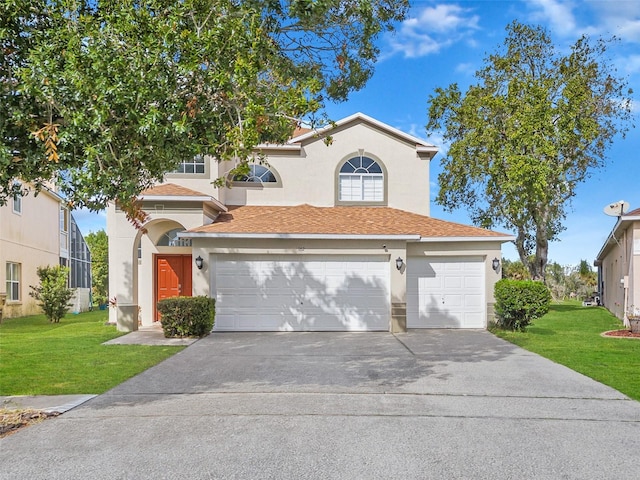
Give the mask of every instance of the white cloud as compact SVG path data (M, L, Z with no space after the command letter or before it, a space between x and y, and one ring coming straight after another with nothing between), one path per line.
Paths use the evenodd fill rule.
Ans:
M557 0L531 0L526 4L533 10L532 17L532 21L549 23L551 29L556 33L563 36L574 36L576 31L576 20L573 11L574 6L573 2L565 2Z
M625 71L630 74L639 73L640 71L640 55L636 54L634 54L622 59L620 63L622 64Z
M417 124L415 123L411 123L409 128L405 130L406 129L398 128L402 131L405 131L414 137L426 140L426 136L425 127Z
M640 42L640 2L634 1L610 1L608 2L597 2L589 3L594 9L597 17L600 21L599 29L602 34L614 34L627 42Z
M474 75L474 74L476 70L473 63L461 63L455 66L455 72L460 73L467 75Z
M530 20L547 25L553 33L563 37L576 37L583 34L594 36L605 36L616 35L626 42L640 42L640 2L633 0L613 1L595 1L575 0L571 1L557 0L529 0L525 2L530 12Z
M398 28L395 33L386 37L389 47L388 51L381 58L387 58L401 53L406 58L416 58L436 53L449 46L467 37L474 31L478 29L479 16L471 14L471 10L452 4L441 4L423 8L417 11L415 15L405 20Z

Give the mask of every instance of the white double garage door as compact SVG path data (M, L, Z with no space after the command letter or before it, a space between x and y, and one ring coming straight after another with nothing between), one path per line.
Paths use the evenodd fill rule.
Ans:
M211 258L211 293L216 299L215 331L388 331L390 327L391 307L390 269L388 257L382 256L310 255L219 255ZM484 264L481 258L462 257L458 258L419 257L408 259L406 272L407 290L407 328L483 328L485 324L484 279Z

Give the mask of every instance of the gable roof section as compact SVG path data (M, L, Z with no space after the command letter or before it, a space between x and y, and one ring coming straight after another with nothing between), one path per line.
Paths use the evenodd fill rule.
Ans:
M362 113L358 112L319 129L296 128L291 139L289 139L285 145L263 144L257 147L258 150L276 150L280 149L289 150L300 150L302 142L330 133L333 129L338 128L353 122L363 122L373 126L405 141L410 144L415 144L417 153L428 155L431 159L439 151L438 147L416 137L410 135Z
M354 206L316 207L305 204L297 206L249 206L231 207L227 213L219 215L214 223L189 230L181 235L187 237L241 237L286 238L398 238L415 241L507 241L514 240L512 236L488 230L441 220L387 207L360 207Z
M201 201L211 205L218 211L226 212L227 208L214 197L182 186L170 183L161 184L145 190L140 193L139 199L143 200L158 201L187 201L191 202L196 201Z

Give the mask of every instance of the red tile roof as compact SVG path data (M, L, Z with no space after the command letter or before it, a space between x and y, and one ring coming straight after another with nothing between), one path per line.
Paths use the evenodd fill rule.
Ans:
M196 191L190 189L182 186L170 183L166 183L152 187L141 192L140 196L191 196L204 197L202 196L210 197L211 195L206 194Z
M640 216L640 208L638 208L626 213L624 216Z
M308 133L312 131L313 130L309 128L299 127L301 126L296 126L296 128L295 128L291 138L294 138L301 135Z
M506 237L506 234L437 219L388 207L362 207L354 206L316 207L305 204L297 206L249 206L229 207L229 212L219 215L214 223L188 230L193 233L260 234L315 234L338 235L417 235L423 237Z

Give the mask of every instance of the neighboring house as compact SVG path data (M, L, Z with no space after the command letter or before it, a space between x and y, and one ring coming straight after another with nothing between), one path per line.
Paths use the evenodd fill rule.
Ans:
M80 311L87 310L89 306L89 294L91 285L90 270L86 270L85 265L90 265L90 255L73 217L65 206L62 198L51 188L43 188L37 197L32 190L25 196L16 196L10 199L7 205L0 207L0 292L6 295L6 302L3 312L3 317L8 318L41 313L41 309L34 298L29 295L31 285L38 285L37 268L61 264L70 267L70 275L69 286L76 290L71 311Z
M249 176L229 179L232 188L215 188L210 182L229 173L231 164L200 156L182 163L177 173L167 174L165 182L140 194L141 207L151 216L141 231L133 228L116 205L110 205L107 215L110 273L110 296L118 305L110 311L110 320L126 331L157 321L156 301L178 295L207 295L216 299L216 331L362 330L403 331L407 328L486 328L493 311L493 286L500 276L501 244L514 237L483 229L430 218L430 162L438 148L360 113L352 115L319 132L298 130L286 145L262 145L256 150L266 162L252 164Z
M598 279L600 299L605 307L628 326L626 315L633 310L640 311L640 208L620 216L613 229L597 256L595 264L598 268Z

